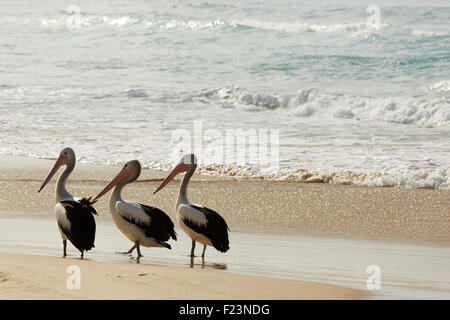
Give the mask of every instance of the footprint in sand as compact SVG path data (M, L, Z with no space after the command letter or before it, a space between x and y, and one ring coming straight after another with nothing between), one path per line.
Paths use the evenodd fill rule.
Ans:
M7 279L7 274L3 273L0 272L0 283L5 282L9 279Z

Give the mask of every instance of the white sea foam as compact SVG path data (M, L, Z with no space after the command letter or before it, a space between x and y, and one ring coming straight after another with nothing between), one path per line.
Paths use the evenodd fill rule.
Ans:
M217 88L217 95L226 104L232 104L236 106L258 107L266 109L279 109L283 112L302 117L329 117L370 121L379 121L406 124L413 124L426 127L437 126L450 127L450 98L444 95L433 95L413 97L368 97L337 93L330 93L315 89L301 90L294 94L284 94L254 93L238 87ZM434 85L431 89L441 92L447 92L449 83L445 81Z
M325 24L297 21L299 22L278 22L255 20L248 19L246 20L238 20L216 19L211 20L203 19L184 19L180 18L174 19L154 19L146 17L140 18L129 16L117 16L89 15L82 14L78 17L80 26L88 27L97 25L118 26L128 26L138 24L149 27L156 27L162 29L187 29L192 30L211 29L219 27L241 28L239 27L290 33L342 33L359 33L373 30L365 21L331 24ZM65 25L69 16L62 16L48 17L39 19L40 23L45 26L60 26ZM382 23L378 30L389 28L389 23ZM433 34L427 34L424 30L422 33L418 32L412 32L413 36L421 34L429 36ZM434 35L441 35L439 33Z
M141 22L141 20L135 17L125 16L118 16L114 17L110 16L94 15L87 15L81 14L76 20L71 23L79 23L79 27L87 27L96 25L119 26L119 27L128 25L132 25ZM39 20L41 25L49 27L56 26L66 26L69 20L67 19L71 16L59 16L51 18L40 18Z
M181 29L179 28L192 30L201 29L208 29L218 27L225 25L224 21L219 19L211 21L190 20L172 19L173 20L165 21L149 22L146 24L151 25L157 25L161 28L170 29L175 29L173 28Z
M240 26L258 29L275 30L275 31L291 33L306 32L332 33L339 32L354 32L372 30L370 26L368 26L366 21L362 21L353 23L346 23L332 24L328 25L302 22L276 22L252 20L237 20L230 23L234 26L238 27ZM383 23L380 27L380 29L389 27L388 23Z
M441 31L423 30L413 30L411 33L411 35L419 37L436 37L447 36L450 34L447 32Z
M438 82L427 88L428 91L435 92L450 92L450 80L444 80L439 82Z
M219 19L212 20L188 19L156 19L140 18L129 16L114 16L92 15L87 15L81 14L77 19L80 27L105 26L125 27L126 26L139 25L150 28L155 28L171 30L172 29L186 29L193 30L208 29L225 26L231 26L231 24ZM40 18L39 20L40 24L47 27L64 26L66 25L69 16L57 16L50 18Z
M237 179L259 179L281 181L287 180L292 181L298 181L308 183L323 183L353 185L376 187L400 187L416 189L418 188L441 189L450 189L450 168L444 169L427 170L423 169L399 168L377 171L362 172L325 170L287 169L270 173L264 173L250 166L234 165L203 165L197 170L203 175L229 177Z

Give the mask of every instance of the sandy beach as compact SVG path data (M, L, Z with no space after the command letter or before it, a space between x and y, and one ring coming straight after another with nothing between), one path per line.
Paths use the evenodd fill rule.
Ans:
M254 299L360 299L365 297L365 292L329 285L288 280L276 279L228 274L212 271L172 267L160 267L135 264L126 264L97 262L85 260L25 255L0 254L0 299L206 299L237 299L241 300ZM72 265L79 266L81 273L81 284L80 289L69 290L66 284L68 276L67 268Z
M449 1L356 1L352 0L290 1L162 1L101 0L68 2L23 0L0 2L0 24L2 28L0 94L0 299L241 299L450 299L450 64ZM66 286L70 265L81 269L81 290L72 290ZM94 210L84 201L70 201L95 196ZM206 258L202 261L202 243L214 245L206 249ZM65 170L56 191L56 179Z
M240 180L194 175L188 191L191 200L214 209L223 215L232 231L266 233L296 234L327 237L337 237L405 242L443 246L450 246L450 190L415 189L393 188L372 188L344 185L335 185L320 183L305 183L286 181ZM54 217L54 179L42 193L38 194L37 190L54 162L47 160L32 160L20 157L0 157L0 202L2 211L13 216L22 215L36 217ZM175 219L174 206L179 186L179 178L167 186L163 191L153 195L154 191L168 173L163 171L143 170L138 181L124 189L124 197L130 200L155 206L166 212L171 218ZM121 169L116 166L104 166L78 163L68 182L70 190L75 196L95 196ZM96 205L100 220L104 219L111 220L108 207L108 197L103 197Z
M339 244L338 239L380 241L390 244L432 246L446 255L450 242L450 221L448 215L450 204L450 191L430 190L409 190L398 188L369 188L352 186L252 180L236 180L195 175L188 193L192 201L214 208L228 221L232 235L237 234L236 241L252 250L251 238L283 243L275 237L319 237L344 248L347 244ZM60 259L60 240L55 226L47 230L42 227L29 231L51 233L53 251L43 251L44 255L37 255L29 248L17 254L12 243L2 243L0 258L0 299L360 299L370 297L372 293L364 289L365 266L361 267L361 282L352 288L345 288L339 285L319 283L313 277L303 276L307 281L294 280L268 276L263 277L250 274L237 274L211 267L206 269L152 264L152 250L146 264L126 263L113 255L105 259L96 258L96 252L88 253L88 260L79 260L73 247L69 259ZM36 193L39 185L50 169L53 160L40 160L17 157L1 157L0 162L0 195L1 213L4 224L26 218L31 227L41 221L52 221L54 216L54 181L40 194ZM178 180L167 186L165 191L155 195L151 194L167 173L143 169L141 179L124 190L124 198L160 207L175 221L173 206L178 188ZM115 166L101 166L79 163L67 184L70 191L79 196L95 196L120 169ZM81 290L68 290L65 285L67 277L66 267L73 264L79 265L83 273L83 286ZM106 223L115 232L107 206L108 197L104 197L97 203L99 234ZM223 256L209 251L209 260L232 264L234 244L232 238L232 250ZM177 252L188 252L189 240L182 238L175 245L183 247ZM128 241L117 231L114 235L120 246L129 246ZM172 252L157 250L158 261L164 261ZM190 289L198 283L202 283L202 291ZM448 279L442 279L444 291L448 290ZM96 249L100 250L103 242L97 243ZM445 269L446 257L442 262ZM39 252L39 242L35 246ZM375 251L382 247L376 246Z

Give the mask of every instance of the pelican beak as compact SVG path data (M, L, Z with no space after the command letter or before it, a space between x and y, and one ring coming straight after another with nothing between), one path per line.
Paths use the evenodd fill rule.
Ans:
M98 199L104 195L114 187L120 182L125 179L131 176L131 174L127 169L123 168L119 173L103 190L94 198L93 202L96 202Z
M41 192L48 183L58 170L60 167L66 164L66 160L64 157L60 156L55 163L53 167L42 184L38 191L38 193Z
M180 173L185 172L189 169L189 165L185 164L184 162L180 162L172 171L167 177L161 184L154 193L155 194L162 189L176 176Z

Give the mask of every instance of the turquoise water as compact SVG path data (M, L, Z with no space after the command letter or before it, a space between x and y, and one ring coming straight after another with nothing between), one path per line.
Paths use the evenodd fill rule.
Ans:
M120 163L136 157L147 167L169 169L178 159L173 133L178 129L194 130L194 120L201 120L204 129L217 129L224 134L227 129L279 130L279 166L275 169L252 163L241 163L238 172L241 176L269 173L271 179L298 179L296 171L301 168L315 173L325 181L381 186L427 187L447 189L450 185L450 33L450 8L447 1L432 1L423 5L408 1L379 1L379 21L371 25L374 11L368 9L372 2L355 1L193 1L78 1L75 8L70 2L28 1L1 1L0 6L0 134L2 138L0 153L54 158L62 147L71 145L83 161L102 163ZM197 155L204 164L234 166L234 162L218 161L206 153ZM218 165L210 174L223 174Z

